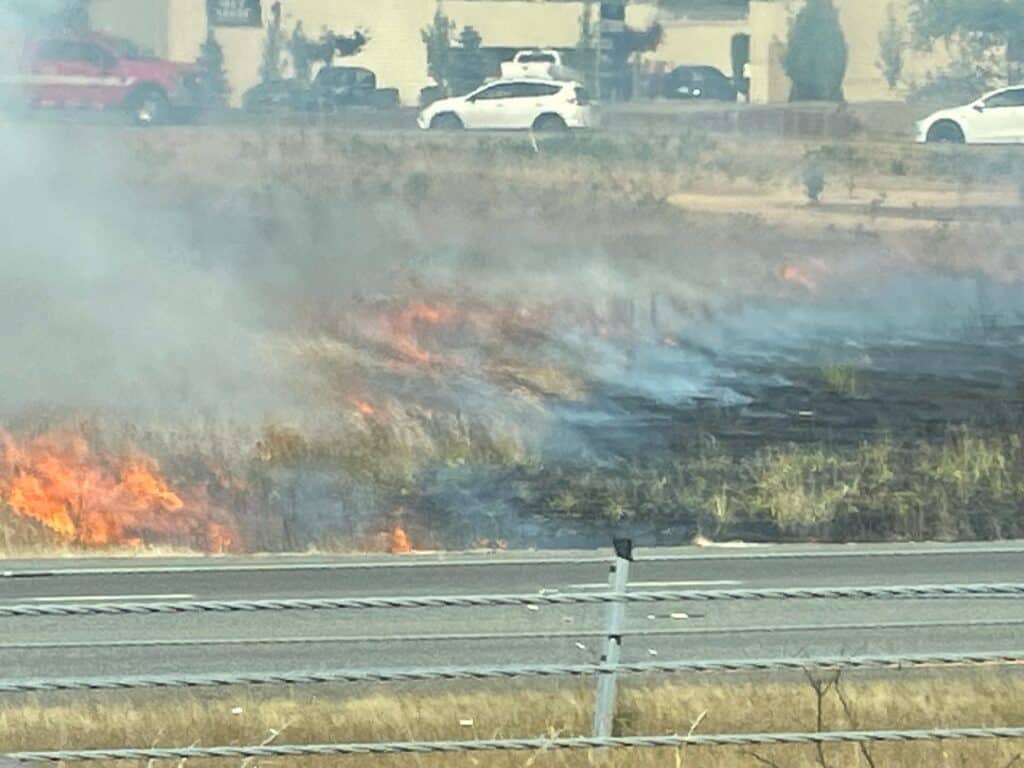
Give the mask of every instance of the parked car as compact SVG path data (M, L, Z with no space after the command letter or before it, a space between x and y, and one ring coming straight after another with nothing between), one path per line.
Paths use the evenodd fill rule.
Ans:
M0 99L5 105L55 109L124 110L136 123L145 125L168 121L177 112L194 109L197 102L199 79L194 65L169 61L150 55L128 40L97 34L57 36L23 40L0 62Z
M677 99L694 99L733 102L737 100L738 92L732 80L718 69L711 66L679 66L667 74L662 83L661 95L666 98Z
M396 88L377 88L376 75L370 70L360 67L339 67L321 68L311 84L297 79L281 79L258 84L244 93L242 99L243 110L254 112L331 112L352 107L370 107L381 108L396 107L399 103L399 94Z
M500 66L502 79L516 79L529 78L551 80L580 80L579 73L565 66L559 51L552 49L535 49L518 51L511 61L502 62Z
M585 89L578 82L535 79L516 79L492 81L466 95L440 100L423 109L418 118L418 126L423 129L470 129L563 131L569 129L581 129L594 127L595 117Z
M994 91L969 104L936 112L916 124L916 140L920 143L931 142L974 143L1024 143L1024 84Z
M329 111L354 106L364 106L385 108L397 106L399 102L398 89L390 88L381 89L377 87L377 79L375 73L368 69L360 67L330 66L319 70L310 88L311 106L321 111Z
M296 79L281 79L258 84L245 92L242 97L242 109L248 112L261 113L283 113L307 111L310 107L310 89L308 84Z

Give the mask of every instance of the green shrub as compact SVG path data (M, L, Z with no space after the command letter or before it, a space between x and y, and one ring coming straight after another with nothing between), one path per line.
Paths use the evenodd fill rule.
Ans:
M824 169L821 163L816 158L804 164L802 179L804 187L804 192L810 202L818 203L825 188L826 181Z

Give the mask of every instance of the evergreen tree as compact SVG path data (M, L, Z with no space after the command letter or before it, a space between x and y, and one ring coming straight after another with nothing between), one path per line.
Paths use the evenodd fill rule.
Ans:
M843 85L848 59L848 48L832 0L808 0L797 15L790 30L788 44L783 59L784 68L792 84L791 101L809 100L830 101L843 101Z
M211 29L205 41L201 46L197 64L200 80L200 94L201 106L206 109L213 109L222 108L227 105L230 89L224 67L224 56L222 48Z
M421 30L421 37L426 48L428 69L429 76L443 89L447 90L451 63L451 41L455 27L454 23L439 9L435 14L431 25Z
M271 17L267 27L259 73L261 82L270 82L281 79L282 70L281 61L283 42L281 18L282 11L280 2L276 0L271 7Z
M481 50L482 37L472 26L466 26L459 35L459 48L454 51L450 61L449 86L452 93L459 94L469 93L484 82L487 72L487 64Z

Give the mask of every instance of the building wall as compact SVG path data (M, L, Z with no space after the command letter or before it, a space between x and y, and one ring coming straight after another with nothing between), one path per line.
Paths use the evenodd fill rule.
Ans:
M908 84L923 81L930 72L940 70L949 63L949 55L941 45L930 51L919 51L908 46L904 52L903 83L890 90L879 66L879 36L887 23L890 5L909 39L910 32L908 21L910 0L834 0L848 47L848 63L844 89L846 100L856 102L904 99ZM788 38L789 26L805 0L752 0L750 22L752 33L752 101L764 103L787 101L789 94L789 83L780 60Z
M168 0L93 0L90 4L90 22L93 28L115 35L127 38L151 50L158 56L164 57L168 56L167 46L169 13Z
M789 95L789 82L782 68L781 57L788 34L789 14L787 3L779 0L751 0L749 22L751 33L750 62L750 100L754 103L773 103L787 100Z
M731 45L733 36L740 33L750 33L750 26L747 20L710 20L664 19L662 23L664 31L662 43L657 50L644 57L650 61L665 62L671 65L694 64L715 66L728 76L732 75Z
M195 59L207 34L207 27L205 11L205 0L164 0L168 5L167 56L176 61L190 61Z

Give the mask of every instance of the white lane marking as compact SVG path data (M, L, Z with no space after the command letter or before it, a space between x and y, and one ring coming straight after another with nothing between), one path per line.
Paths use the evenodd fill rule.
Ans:
M656 588L667 587L691 587L734 586L742 585L743 581L729 580L714 580L710 581L629 581L629 588L644 587ZM592 589L609 589L608 583L589 583L585 584L573 584L568 586L569 589L587 590Z
M105 595L97 596L54 596L29 598L29 602L55 603L76 602L95 602L100 603L104 602L125 601L166 600L183 600L195 598L193 594L160 594L156 595L117 595L109 596Z

